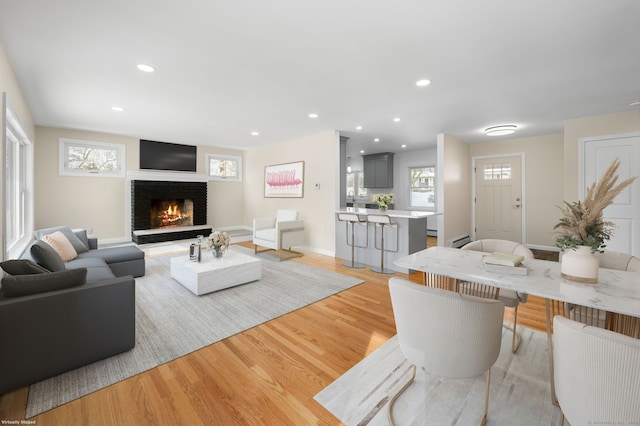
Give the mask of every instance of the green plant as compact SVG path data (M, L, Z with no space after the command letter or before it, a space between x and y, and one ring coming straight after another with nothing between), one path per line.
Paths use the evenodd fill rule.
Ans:
M563 250L574 249L578 246L589 246L593 252L598 251L602 252L613 233L616 224L604 220L603 215L604 209L609 206L620 192L634 181L636 177L627 179L616 186L618 178L616 173L621 161L616 158L605 172L601 179L588 188L583 202L564 202L564 206L559 208L564 215L554 227L556 245Z

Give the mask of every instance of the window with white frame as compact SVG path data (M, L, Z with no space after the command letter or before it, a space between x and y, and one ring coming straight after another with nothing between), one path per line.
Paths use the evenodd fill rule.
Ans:
M126 148L124 144L118 144L93 141L59 138L59 174L62 176L90 176L121 177L125 177L125 158Z
M355 197L363 197L367 195L367 190L364 186L364 178L361 171L355 171L346 174L346 191L347 201L354 201Z
M431 166L426 167L413 167L409 168L410 178L410 189L409 206L415 208L435 208L435 167Z
M7 104L5 96L4 104L5 118L4 140L5 152L5 187L4 196L5 218L5 245L4 250L5 258L18 257L26 246L31 238L33 231L33 157L32 144L18 119L11 111Z
M242 181L242 158L238 156L231 156L211 154L207 154L207 175L213 180Z

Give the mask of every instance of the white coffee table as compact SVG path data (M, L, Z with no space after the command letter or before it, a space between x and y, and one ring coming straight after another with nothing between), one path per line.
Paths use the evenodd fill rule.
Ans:
M201 295L253 281L261 279L262 273L261 260L256 258L229 250L222 258L214 258L210 252L203 252L201 262L190 261L188 254L171 258L171 277L195 294Z

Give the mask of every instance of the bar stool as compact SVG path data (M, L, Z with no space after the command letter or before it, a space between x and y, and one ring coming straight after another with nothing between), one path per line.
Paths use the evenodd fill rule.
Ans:
M388 215L369 214L367 218L368 222L373 223L375 227L374 236L374 246L381 251L381 258L380 267L372 266L370 269L371 271L386 274L394 274L396 271L384 267L384 252L398 252L398 230L397 223L391 221ZM384 234L385 226L390 227L394 227L396 230L396 246L395 250L391 250L385 249L384 240ZM379 226L381 230L380 247L377 246L377 230Z
M365 222L357 214L353 213L338 213L338 220L345 222L346 230L346 244L351 246L351 261L346 261L342 263L342 265L353 268L364 268L366 265L359 263L355 262L354 251L355 251L355 247L364 248L368 247L368 231L367 234L367 241L365 246L357 246L355 243L355 227L357 224L361 224ZM348 229L349 227L349 223L351 223L351 244L349 244L349 234Z

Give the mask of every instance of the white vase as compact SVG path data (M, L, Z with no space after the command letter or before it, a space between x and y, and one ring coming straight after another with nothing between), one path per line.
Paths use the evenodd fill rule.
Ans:
M575 250L570 249L564 252L561 261L561 276L570 280L585 283L597 283L598 279L599 264L599 260L591 251L591 247L587 246L577 246Z

